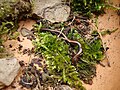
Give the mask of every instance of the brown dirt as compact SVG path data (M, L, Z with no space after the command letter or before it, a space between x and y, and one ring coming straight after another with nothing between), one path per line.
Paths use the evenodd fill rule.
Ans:
M107 52L108 59L111 65L111 67L109 67L108 68L107 63L105 59L102 63L106 65L106 67L103 67L99 65L97 65L97 76L93 79L93 83L92 85L88 85L84 84L87 90L120 90L120 83L119 85L120 77L120 45L120 18L116 13L115 11L111 10L107 10L105 15L99 17L98 20L98 24L99 30L103 30L108 29L113 30L111 29L119 28L116 32L106 36L102 38L103 41L108 48L109 46L109 50ZM19 50L18 52L17 46L18 48L19 44L23 45L23 47L21 51L24 49L32 48L33 46L31 42L31 41L24 37L23 38L20 34L20 39L23 41L21 42L14 40L10 40L6 42L5 43L6 48L11 52L14 53L16 58L20 61L22 60L26 62L30 62L28 61L34 57L32 55L31 57L26 54L24 55L23 56ZM21 21L20 25L27 28L30 29L32 28L32 26L35 22L31 20L26 20L28 21ZM19 85L16 89L11 88L11 86L3 90L24 90L26 89L21 89ZM114 0L114 3L115 5L119 3L119 0ZM13 47L10 50L9 47L10 43ZM17 83L18 78L13 82L13 86L14 85L16 81ZM15 48L17 50L13 51L11 51ZM17 30L19 31L21 27ZM23 25L24 23L24 26Z
M104 37L102 39L106 46L110 48L109 49L107 52L108 59L111 65L111 67L109 67L106 65L106 67L102 67L99 65L97 65L97 75L93 80L93 84L91 85L85 85L86 89L89 90L120 90L120 72L119 74L120 70L120 16L117 15L115 11L111 10L107 10L105 15L99 17L98 21L99 25L98 23L99 30L103 30L108 29L112 30L118 28L118 30L114 33L110 34L112 35L107 35ZM114 0L114 3L115 5L120 3L120 1L118 0ZM103 63L105 64L107 64L106 60L104 60Z
M9 40L4 43L5 48L6 46L7 51L9 51L9 52L14 54L14 55L18 60L19 61L24 61L25 63L25 64L29 62L30 62L30 61L34 56L35 55L30 55L26 54L22 55L24 54L22 53L24 49L29 49L27 48L32 49L33 46L31 41L26 38L28 37L24 37L21 35L19 36L20 40L21 41L13 40ZM14 82L8 87L2 90L27 90L25 88L21 88L21 86L19 84L19 79L22 72L22 67L21 70L19 74L16 78ZM17 30L20 31L22 27L26 27L29 31L30 30L34 27L31 26L36 22L32 20L28 20L24 21L21 21L20 24L20 28ZM23 46L21 50L19 52L18 48L20 44L21 45ZM12 45L12 48L9 48L9 45ZM12 88L14 86L17 88Z
M24 49L29 49L27 48L32 49L33 46L31 41L26 38L28 37L24 37L21 35L18 37L20 38L20 42L16 40L9 40L4 43L4 44L8 51L11 51L9 52L14 53L14 55L20 62L22 60L26 62L27 63L31 57L26 54L22 55L24 54L21 54ZM25 27L29 30L33 29L32 28L32 25L36 22L31 20L27 20L25 21L21 21L20 24L20 28L18 30L19 32L21 28L24 27ZM23 49L19 51L18 49L19 45L20 45L24 46L21 48ZM9 45L12 45L12 48L9 48Z

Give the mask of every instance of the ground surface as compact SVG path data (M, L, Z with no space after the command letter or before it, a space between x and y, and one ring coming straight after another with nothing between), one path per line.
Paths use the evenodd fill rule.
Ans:
M109 47L109 50L107 51L107 55L111 65L111 67L107 67L107 64L106 67L101 67L99 64L97 67L97 75L93 80L93 85L85 85L87 89L88 90L120 90L120 73L119 73L120 71L120 16L117 16L113 10L109 10L105 12L108 13L103 16L100 16L98 21L99 23L99 30L104 29L112 29L119 28L116 32L110 35L108 35L102 38L102 40L107 44L105 45ZM118 0L114 0L114 4L116 5L116 4L120 3L120 1ZM102 61L104 62L105 65L106 63L106 61Z
M107 54L110 63L111 65L111 67L109 67L108 68L107 63L105 59L102 63L106 65L106 67L103 67L99 65L97 65L97 75L93 80L93 85L83 85L85 86L87 90L120 90L120 82L119 84L120 78L120 46L120 16L119 16L112 10L107 10L105 15L99 17L98 22L98 24L99 30L112 29L119 28L116 32L106 36L102 38L103 42L107 44L105 45L109 47L109 51L108 49ZM18 48L19 44L23 45L23 48L21 49L25 49L32 48L33 46L30 40L29 40L21 36L20 35L20 40L21 38L22 42L19 42L14 40L5 42L5 46L7 47L10 52L14 53L18 60L22 60L26 62L28 62L32 57L28 56L27 54L23 55L19 52L17 48ZM23 28L24 27L28 27L26 28L31 29L33 24L35 23L35 22L31 20L26 20L28 21L23 21L19 24L22 25L24 24ZM20 89L19 85L16 89L10 87L3 90L23 90L25 89ZM118 0L114 0L115 5L119 3L120 1ZM9 49L9 47L10 43L13 47ZM16 48L16 50L15 51L12 49ZM19 79L14 80L16 81ZM13 86L15 83L14 81ZM24 40L22 39L24 38Z

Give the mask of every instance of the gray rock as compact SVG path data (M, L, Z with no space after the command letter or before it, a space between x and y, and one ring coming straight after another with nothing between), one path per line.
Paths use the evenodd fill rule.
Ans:
M55 87L55 90L73 90L70 86L66 85L62 85Z
M59 3L61 3L61 0L35 0L34 3L34 7L33 12L38 15L40 15L42 13L43 9L48 8L46 7L51 7Z
M31 31L26 28L22 28L20 31L21 35L24 37L28 36L33 35L32 31Z
M44 18L54 23L55 22L62 22L66 21L69 16L70 12L70 7L66 5L65 5L60 1L62 0L35 0L33 12L34 13L39 16Z
M58 5L57 5L53 8L49 8L45 9L43 16L44 18L54 23L55 22L62 22L67 21L67 17L68 18L70 13L70 9L69 6L60 4Z
M20 67L20 66L17 59L15 58L2 58L4 59L0 59L0 88L2 88L4 86L8 86L12 83L14 79L17 75L19 71Z

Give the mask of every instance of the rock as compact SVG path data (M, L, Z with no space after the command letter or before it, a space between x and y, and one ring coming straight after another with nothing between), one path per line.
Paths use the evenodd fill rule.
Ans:
M67 85L62 85L55 87L55 90L74 90L72 88Z
M66 5L65 5L60 1L62 0L35 0L34 6L33 13L50 21L53 23L56 22L62 22L66 21L69 16L70 12L70 7Z
M51 7L59 3L61 3L61 0L35 0L34 3L34 7L33 12L38 15L40 15L42 13L43 9L48 8L46 7Z
M32 31L31 31L26 28L22 28L20 31L21 35L24 37L28 36L33 35Z
M17 75L19 71L20 67L19 63L16 58L2 58L4 59L0 59L0 88L3 88L4 86L8 86L12 83L14 79Z
M70 9L69 6L60 4L58 5L57 5L53 8L49 8L45 9L43 16L44 18L54 23L55 22L62 22L67 21L67 17L68 18L70 13Z
M23 37L27 37L27 39L31 40L31 41L35 39L35 37L32 31L31 31L26 28L22 28L20 31L20 32Z

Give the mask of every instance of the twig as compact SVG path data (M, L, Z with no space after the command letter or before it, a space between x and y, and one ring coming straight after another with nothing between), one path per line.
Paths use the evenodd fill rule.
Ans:
M39 89L41 90L41 87L39 78L36 72L35 71L35 75L37 79Z
M61 34L64 29L64 28L63 26L58 36L58 38L59 38Z
M33 81L29 83L25 82L22 78L21 81L21 82L25 84L26 85L32 85L33 83Z
M90 41L90 45L92 43L100 37L98 36L94 37L96 38L92 38L94 39Z
M72 20L68 25L70 25L74 22L75 18L75 15Z
M110 63L108 59L107 53L105 52L107 52L106 49L105 45L104 44L103 39L102 42L104 50L105 56L107 61L107 65L110 67L111 67ZM100 37L102 40L102 36L97 27L89 21L88 21L90 25L91 25L97 30Z
M60 34L65 38L61 38L69 42L70 43L74 43L78 45L79 46L79 50L75 56L73 57L73 61L76 62L77 60L78 55L79 56L82 51L81 44L77 41L72 40L68 39L66 35L63 33L57 30L53 30L45 28L43 28L40 30L46 31L55 32Z
M120 7L113 5L108 3L108 4L105 5L109 7L108 8L110 7L116 10L120 10Z
M98 63L103 67L105 67L105 65L100 62Z

